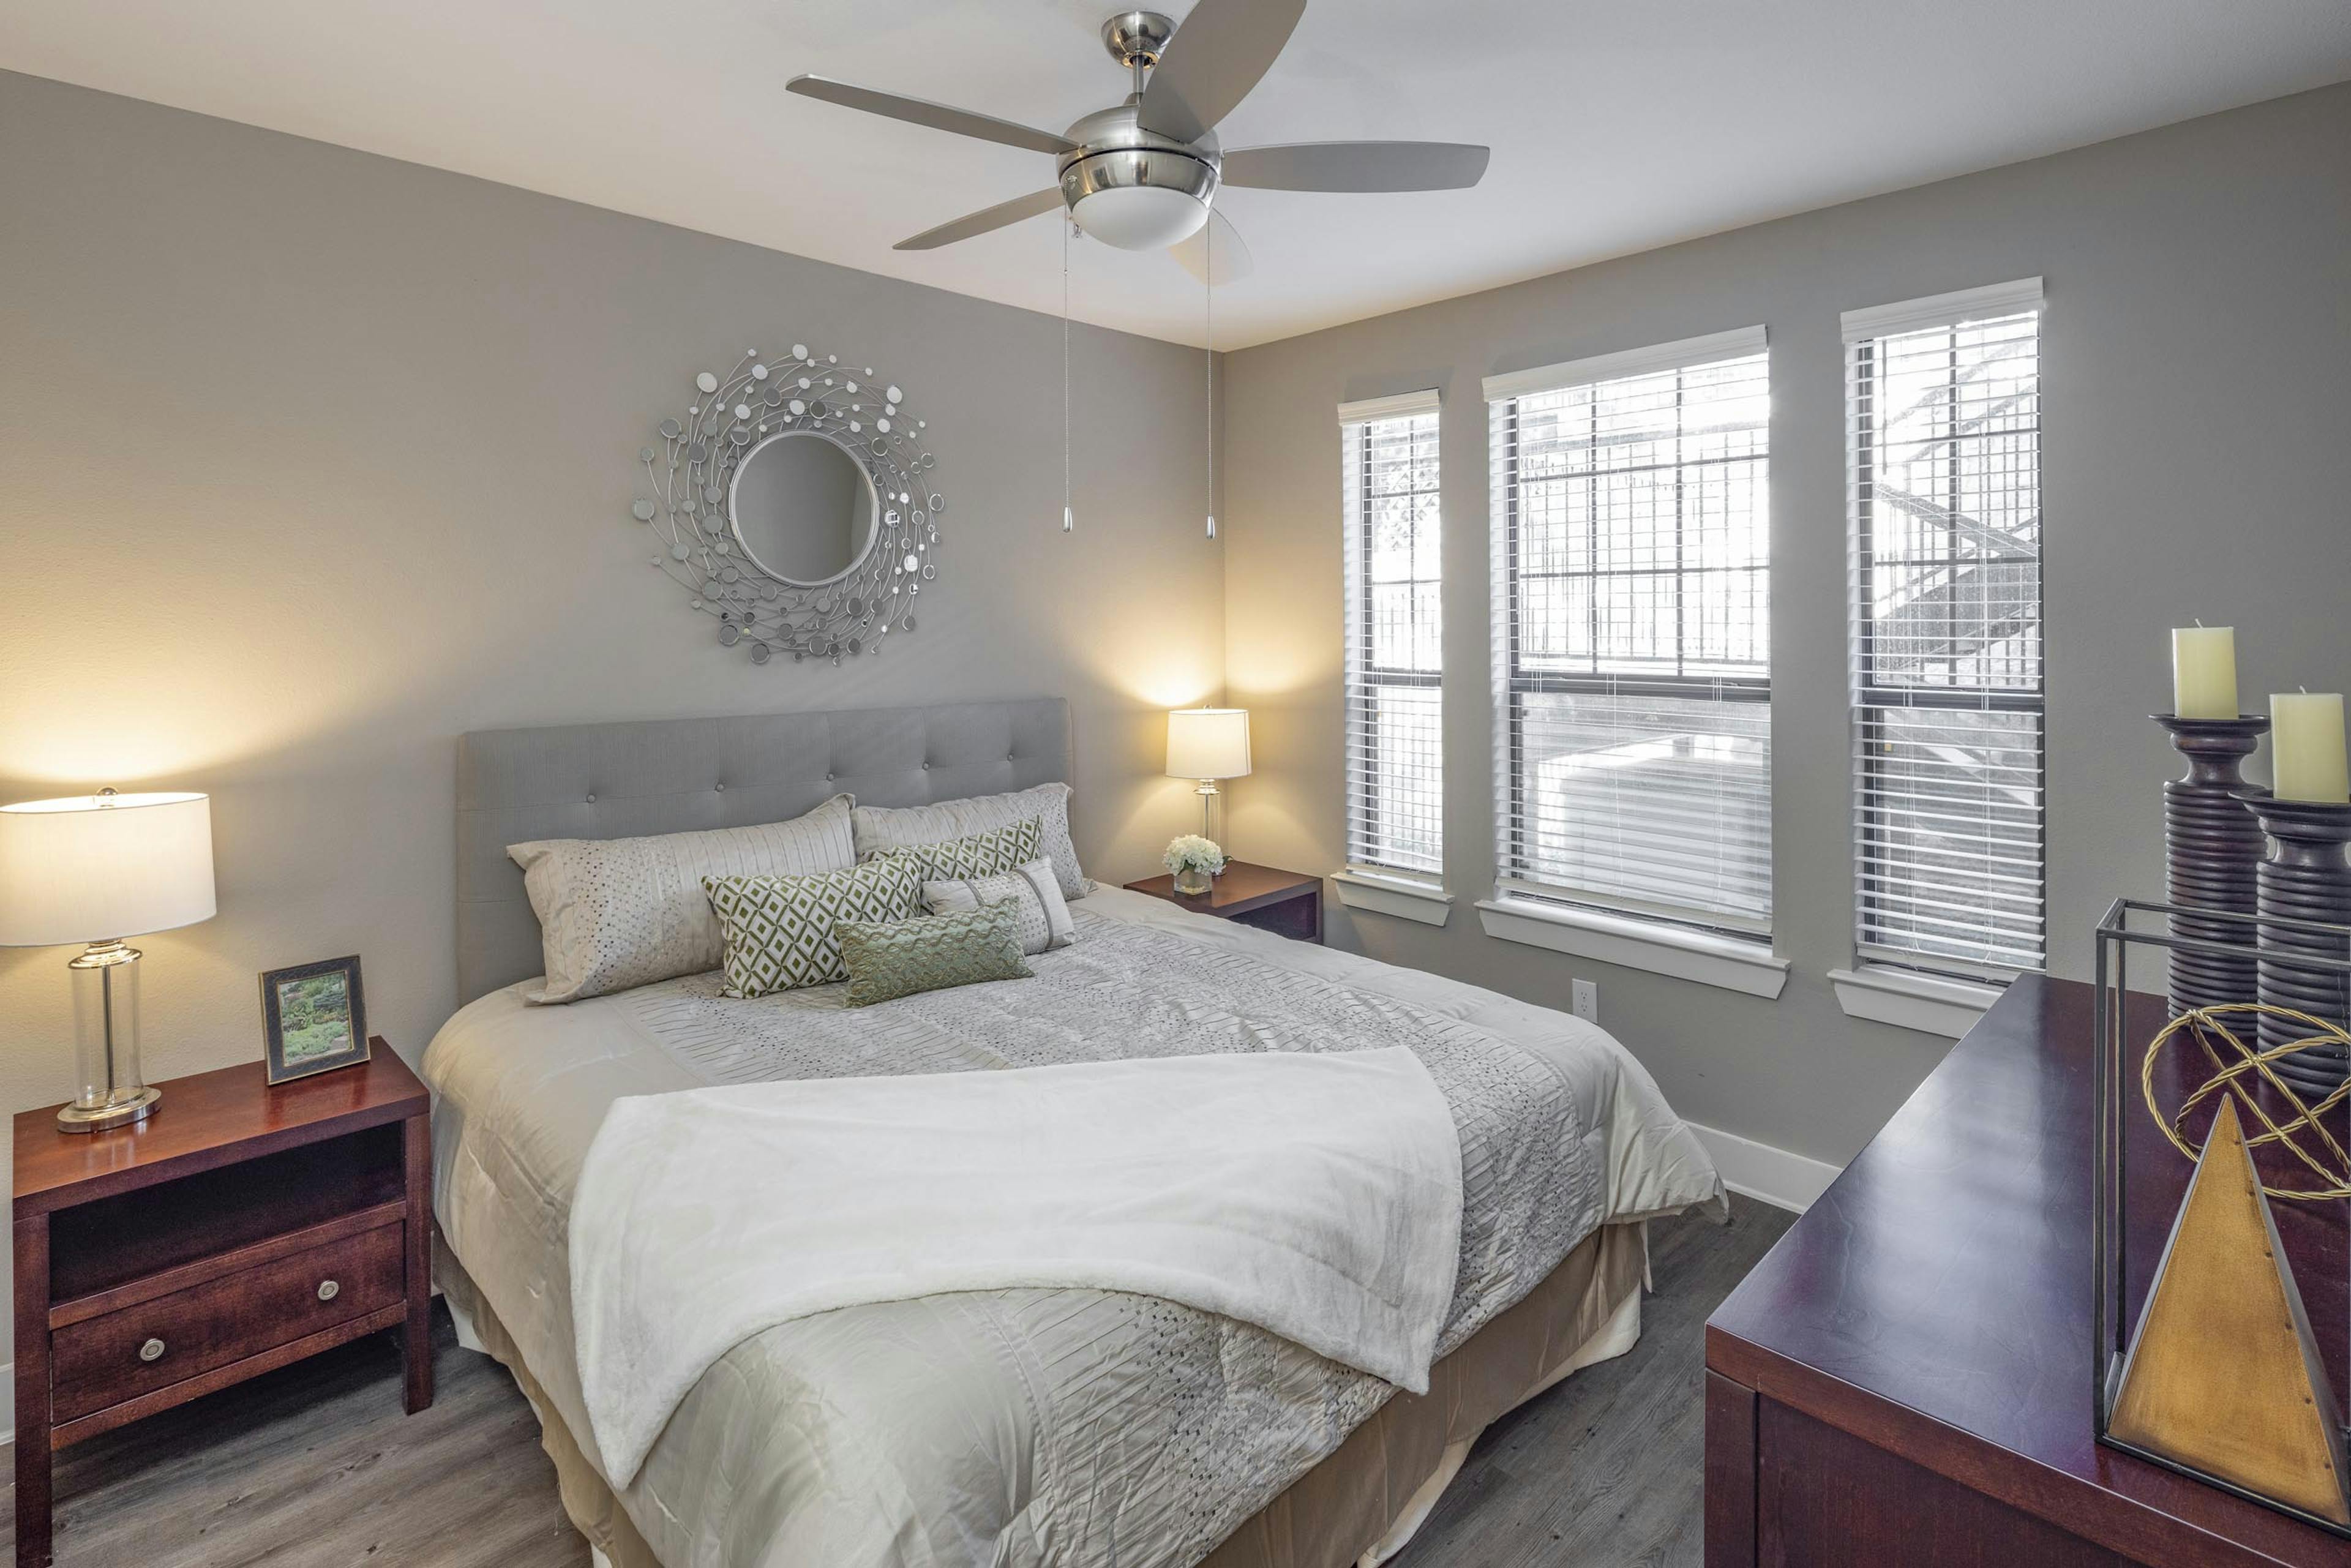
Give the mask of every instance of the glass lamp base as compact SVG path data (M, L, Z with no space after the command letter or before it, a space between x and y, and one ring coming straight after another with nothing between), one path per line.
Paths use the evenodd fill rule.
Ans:
M57 1113L57 1124L61 1132L89 1134L145 1121L162 1097L159 1087L144 1086L114 1103L95 1106L68 1104Z
M57 1116L61 1130L88 1133L129 1124L147 1118L161 1095L144 1082L140 1062L141 953L118 940L95 942L68 964L74 993L78 1093Z

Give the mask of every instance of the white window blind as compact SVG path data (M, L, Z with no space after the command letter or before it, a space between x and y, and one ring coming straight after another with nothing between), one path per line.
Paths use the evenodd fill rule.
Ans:
M1441 507L1439 495L1438 397L1434 391L1342 406L1348 860L1353 866L1436 880L1442 877Z
M2038 279L1846 315L1858 947L1863 956L1932 970L1997 979L2044 965L2044 708L2039 476Z
M1771 913L1770 758L1768 358L1761 328L1489 380L1494 521L1499 873L1504 891L1604 905L1704 926L1767 934Z

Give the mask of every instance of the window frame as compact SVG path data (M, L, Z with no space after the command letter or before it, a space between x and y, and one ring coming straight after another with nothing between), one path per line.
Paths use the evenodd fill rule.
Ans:
M1434 388L1343 403L1338 406L1343 486L1343 763L1345 772L1344 874L1398 886L1400 893L1440 893L1445 884L1442 561L1444 523L1441 393ZM1437 444L1436 487L1406 494L1436 497L1439 567L1435 582L1439 601L1437 669L1401 669L1374 664L1377 612L1372 530L1373 425L1426 418L1434 422L1430 436ZM1434 765L1437 799L1435 867L1406 865L1373 857L1369 852L1380 842L1378 790L1367 761L1379 754L1375 713L1358 696L1384 689L1428 690L1436 694L1437 736ZM1351 477L1349 446L1356 447Z
M2048 958L2048 686L2045 524L2041 466L2044 424L2040 360L2046 305L2038 277L1843 313L1848 506L1848 716L1851 733L1852 841L1854 859L1853 943L1857 964L1925 977L2004 985L2021 974L2045 971ZM1877 371L1886 339L2005 319L2032 314L2034 407L2033 421L2034 571L2032 686L1888 685L1876 681L1880 619L1870 612L1876 574L1875 441L1877 392L1864 396L1863 359ZM1888 710L2031 714L2035 801L2035 885L2041 909L2037 936L2038 963L2022 967L1901 946L1872 938L1871 913L1888 904L1890 880L1871 870L1871 825L1896 817L1878 802L1868 742L1879 714ZM1950 484L1961 482L1961 465L1951 463ZM1955 495L1947 510L1961 517ZM1950 382L1957 386L1956 349Z
M1498 897L1523 899L1769 946L1776 914L1776 867L1771 867L1767 914L1757 917L1549 882L1525 873L1512 847L1520 835L1516 810L1526 757L1526 699L1543 695L1634 696L1763 704L1769 713L1772 696L1769 635L1764 640L1766 673L1761 675L1690 675L1687 622L1676 616L1674 675L1535 671L1520 667L1524 573L1520 570L1520 399L1670 371L1686 372L1737 360L1761 358L1767 399L1770 382L1769 333L1759 325L1486 378L1482 387L1489 412L1489 441L1499 436L1507 419L1510 437L1506 450L1490 455L1496 476L1493 497L1493 600L1489 614L1496 701L1496 889ZM1677 478L1675 519L1677 604L1687 576L1682 541L1687 526ZM1767 412L1762 453L1767 517L1771 446ZM1768 590L1772 566L1767 527L1761 569ZM1766 772L1767 811L1772 790Z

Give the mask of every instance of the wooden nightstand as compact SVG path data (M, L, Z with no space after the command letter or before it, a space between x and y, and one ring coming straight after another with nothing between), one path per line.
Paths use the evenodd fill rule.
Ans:
M1197 913L1228 919L1302 941L1320 943L1322 939L1322 882L1321 878L1230 860L1207 894L1194 895L1176 894L1171 874L1127 883L1127 889L1164 899Z
M270 1088L259 1061L171 1081L149 1121L92 1135L59 1133L53 1106L15 1117L16 1517L17 1568L43 1568L51 1562L52 1455L68 1445L384 1328L402 1326L407 1410L430 1405L429 1263L431 1155L428 1091L380 1038L368 1062Z

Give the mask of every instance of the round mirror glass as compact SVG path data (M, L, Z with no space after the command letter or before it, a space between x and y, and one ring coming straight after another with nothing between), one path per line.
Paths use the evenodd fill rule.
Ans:
M815 587L838 580L860 565L877 533L878 495L863 465L843 446L817 432L793 431L772 434L754 446L737 466L729 495L729 525L747 560L766 575L796 586Z

